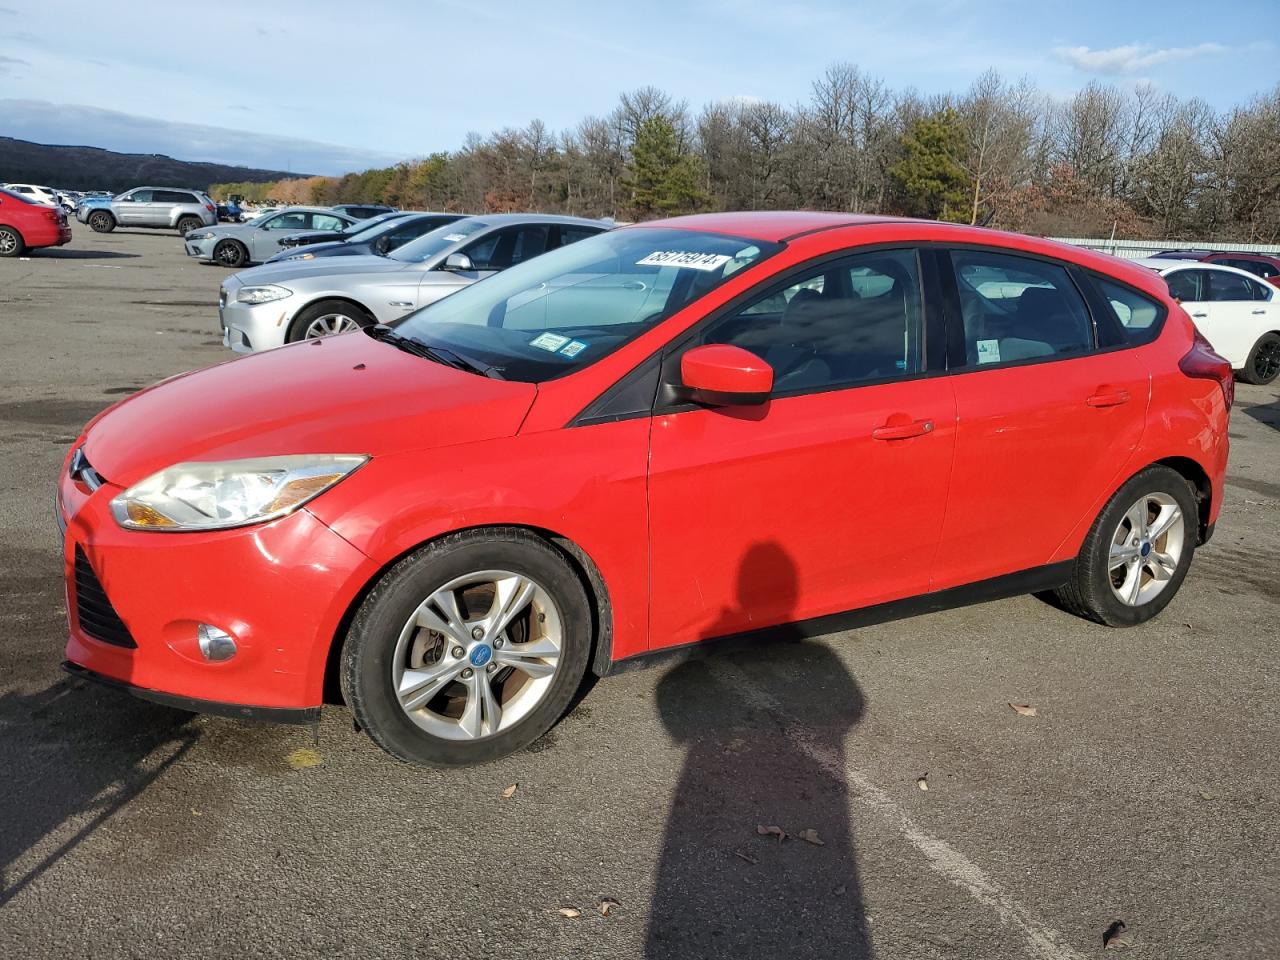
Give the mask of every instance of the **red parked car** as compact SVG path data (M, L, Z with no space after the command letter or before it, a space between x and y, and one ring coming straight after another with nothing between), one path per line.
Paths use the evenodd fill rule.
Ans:
M525 262L386 326L277 349L165 381L101 413L78 438L58 484L70 616L69 669L151 699L215 713L310 721L334 687L376 743L403 760L454 765L499 757L530 742L556 722L584 678L647 655L787 625L788 635L815 635L869 620L1031 591L1053 590L1071 611L1105 624L1128 627L1156 615L1174 596L1221 508L1233 378L1155 273L1103 255L1028 237L948 224L824 213L745 213L688 217L618 229Z
M73 238L65 213L62 209L34 202L16 193L0 189L0 257L16 257L33 248L64 245Z

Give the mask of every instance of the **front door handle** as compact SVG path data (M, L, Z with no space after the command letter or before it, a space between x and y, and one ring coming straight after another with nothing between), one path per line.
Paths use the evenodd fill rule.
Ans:
M926 435L932 432L934 428L934 421L925 419L911 420L905 415L901 414L896 414L888 418L885 424L872 430L872 438L879 440L901 440Z
M1192 317L1199 318L1203 318L1207 317L1207 312L1197 312L1191 314Z
M1089 406L1101 408L1122 405L1130 400L1130 393L1126 390L1121 389L1113 391L1096 393L1087 398L1086 402Z
M1250 312L1254 315L1262 315L1266 313L1265 309L1258 309Z

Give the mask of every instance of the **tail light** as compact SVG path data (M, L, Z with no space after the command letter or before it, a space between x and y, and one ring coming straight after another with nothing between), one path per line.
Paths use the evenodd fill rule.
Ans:
M209 212L216 213L216 207L211 204L205 204L205 209Z
M49 219L56 222L64 215L60 209L49 207L43 209L44 216Z
M1187 377L1216 380L1221 387L1228 410L1232 407L1234 400L1234 374L1230 363L1214 351L1208 340L1197 329L1190 351L1179 360L1179 368Z

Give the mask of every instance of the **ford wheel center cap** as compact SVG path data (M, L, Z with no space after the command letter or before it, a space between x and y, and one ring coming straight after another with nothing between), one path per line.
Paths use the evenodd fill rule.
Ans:
M475 667L480 667L486 664L492 658L492 648L486 644L480 644L473 648L469 657L470 663Z

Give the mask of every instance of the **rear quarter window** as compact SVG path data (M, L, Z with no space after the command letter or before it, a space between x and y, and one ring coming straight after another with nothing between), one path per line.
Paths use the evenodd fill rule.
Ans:
M1117 321L1122 345L1135 346L1152 342L1158 336L1167 312L1163 304L1147 295L1129 287L1096 275L1094 280L1113 317Z

